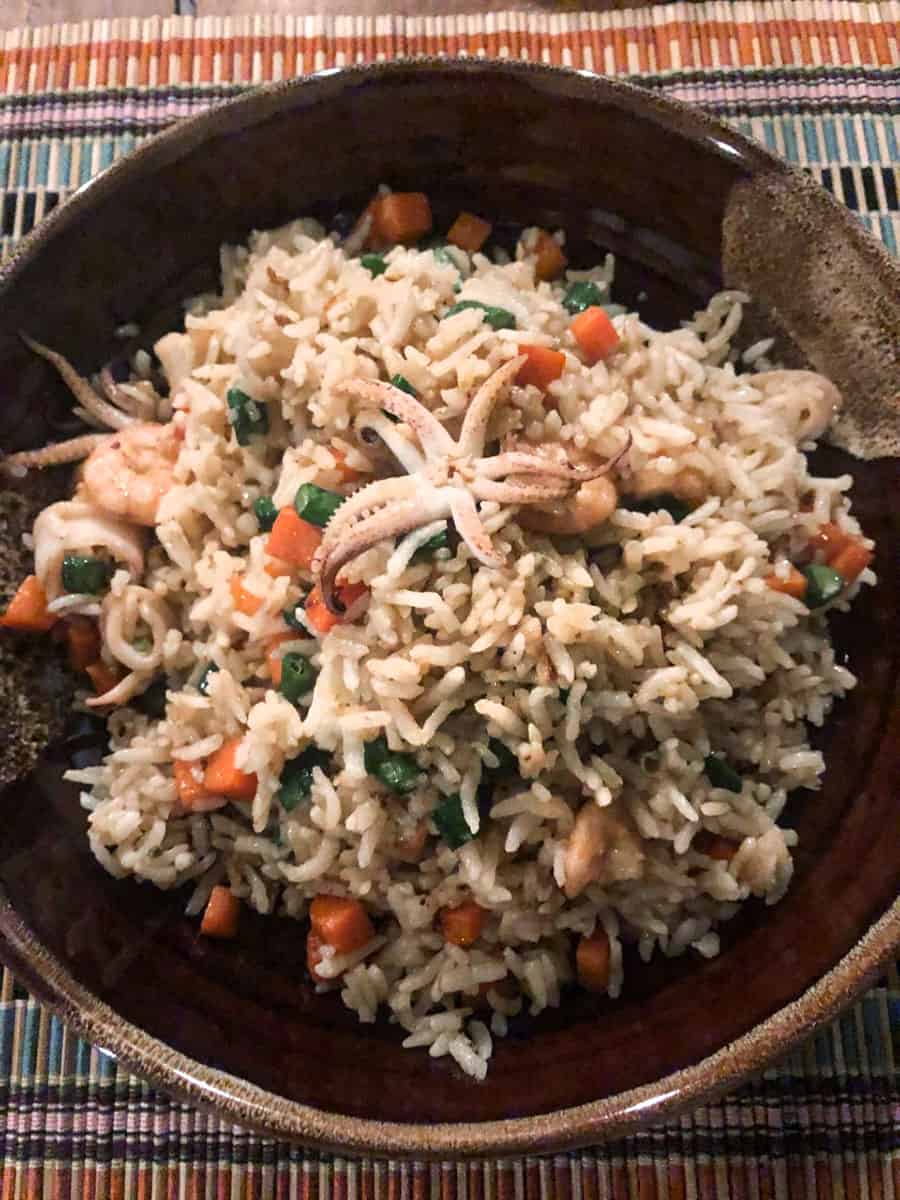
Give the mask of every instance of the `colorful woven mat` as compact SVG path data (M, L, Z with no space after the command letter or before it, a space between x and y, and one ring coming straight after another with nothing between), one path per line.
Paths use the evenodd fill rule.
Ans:
M356 61L433 53L529 58L633 77L666 94L702 105L811 171L896 252L900 239L898 192L900 85L900 3L789 2L673 4L609 14L558 12L436 17L320 17L121 19L0 33L0 254L72 191L155 130L257 83ZM593 1199L842 1197L900 1200L900 980L895 970L842 1018L764 1076L721 1102L702 1106L682 1119L585 1153L508 1162L419 1164L335 1159L251 1135L158 1094L97 1048L86 1045L4 976L0 993L0 1200L143 1198L382 1197Z

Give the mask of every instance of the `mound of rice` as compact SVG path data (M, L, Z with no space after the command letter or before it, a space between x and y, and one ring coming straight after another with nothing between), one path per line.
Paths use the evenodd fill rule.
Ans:
M304 920L316 894L360 898L378 930L375 941L346 957L326 952L317 973L365 1023L385 1014L408 1032L404 1045L451 1057L478 1080L510 1017L556 1005L573 976L577 937L604 930L610 947L607 993L616 998L623 985L622 944L635 944L640 956L718 953L718 928L750 895L775 903L790 883L795 834L777 823L791 789L818 787L825 763L807 741L806 722L818 726L855 679L834 657L824 616L765 583L829 520L860 536L846 497L851 477L815 478L807 470L809 396L751 371L768 365L762 343L738 362L732 350L746 296L722 292L685 327L663 333L611 305L621 346L609 359L588 366L573 340L562 294L574 280L592 280L609 300L613 262L553 283L536 281L532 230L523 234L514 257L394 247L377 278L313 221L301 220L222 252L222 293L190 302L183 335L162 354L184 438L143 581L173 614L163 653L169 688L163 720L125 706L110 714L111 751L101 766L69 773L82 786L92 849L107 871L172 888L194 881L188 912L199 913L220 882L255 910ZM354 401L334 388L345 379L406 377L426 406L454 431L474 389L524 343L560 346L566 369L547 391L518 386L496 413L491 433L612 457L630 430L632 449L614 477L623 496L631 476L653 461L662 491L688 470L705 494L684 519L622 506L586 539L552 538L519 527L516 508L483 503L481 517L507 564L497 571L478 564L462 541L424 561L414 552L441 524L368 550L343 576L367 584L370 602L362 615L319 638L300 630L293 645L319 668L314 690L294 705L268 683L265 647L309 587L308 574L270 576L253 501L262 495L289 506L301 482L346 492L346 466L368 481L377 464L352 431ZM172 775L176 760L199 764L236 734L244 736L237 765L259 777L255 797L209 813L183 813ZM589 804L628 832L620 853L571 899L565 895L567 856L577 814ZM364 745L380 733L423 771L410 794L394 795L365 770ZM277 797L283 764L313 742L332 758L314 771L310 802L286 812ZM235 384L268 406L271 430L262 442L239 447L227 419L226 391ZM487 912L483 933L469 948L444 942L438 914L470 899ZM442 799L458 793L471 839L452 850L430 816ZM470 298L514 313L517 328L494 330L474 308L442 320L449 306ZM740 792L711 783L704 762L714 752L740 770ZM252 617L237 611L229 583L235 574L264 602ZM517 771L500 776L491 738L516 755ZM835 601L842 608L873 575L868 570ZM711 853L715 838L733 845L729 858ZM113 596L131 582L122 570L112 580Z

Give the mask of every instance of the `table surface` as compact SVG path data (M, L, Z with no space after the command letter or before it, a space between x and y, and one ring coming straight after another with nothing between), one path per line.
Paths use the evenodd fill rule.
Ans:
M211 16L254 14L349 14L353 13L376 14L383 12L427 15L497 11L514 7L520 10L551 11L570 11L575 8L603 12L628 8L650 8L659 0L591 0L574 4L564 0L521 0L513 5L502 0L355 0L1 0L0 5L0 29L8 29L122 16L165 16L176 14Z

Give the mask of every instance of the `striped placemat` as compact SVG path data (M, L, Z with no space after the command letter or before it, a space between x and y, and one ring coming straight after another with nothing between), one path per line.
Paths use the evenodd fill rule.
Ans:
M702 105L814 173L896 254L900 240L900 2L789 1L676 4L604 14L562 11L437 17L306 17L119 19L0 33L0 254L77 187L157 129L260 82L358 61L434 53L527 58L636 78L663 93ZM3 974L0 989L0 1200L135 1198L347 1198L594 1199L844 1197L862 1200L900 1200L900 980L895 970L836 1023L760 1079L720 1102L702 1106L681 1119L584 1153L542 1159L427 1164L342 1160L252 1135L158 1094L101 1051L74 1036Z

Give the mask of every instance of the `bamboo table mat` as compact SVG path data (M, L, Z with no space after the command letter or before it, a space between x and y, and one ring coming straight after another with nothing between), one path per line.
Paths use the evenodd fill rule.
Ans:
M79 185L163 126L258 83L358 61L437 53L533 59L633 78L663 93L701 105L813 173L896 253L900 242L900 2L791 1L681 4L603 13L560 10L437 16L316 16L123 18L0 32L0 255ZM750 1085L675 1121L585 1152L540 1159L427 1164L341 1159L262 1138L173 1101L131 1075L105 1052L78 1039L4 973L0 987L0 1200L136 1198L360 1200L364 1198L471 1200L628 1200L799 1197L900 1200L900 980L895 969L833 1025Z

